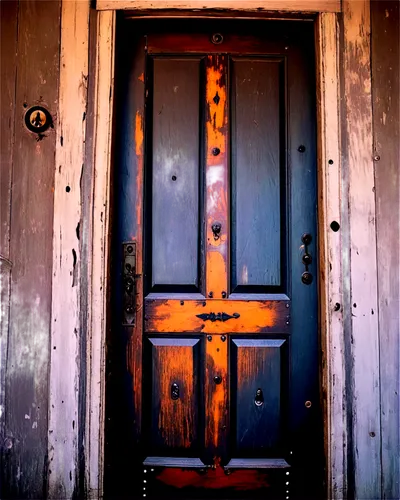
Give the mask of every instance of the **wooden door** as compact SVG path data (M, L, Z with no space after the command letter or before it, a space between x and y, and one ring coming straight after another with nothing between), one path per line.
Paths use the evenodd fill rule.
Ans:
M113 258L113 327L110 334L110 353L109 416L111 422L109 464L113 478L124 470L124 492L152 498L206 498L300 497L311 498L319 492L321 464L318 365L316 223L316 169L312 26L265 22L230 23L226 22L189 26L144 27L141 36L133 37L129 28L120 44L126 49L120 60L116 130L115 232Z

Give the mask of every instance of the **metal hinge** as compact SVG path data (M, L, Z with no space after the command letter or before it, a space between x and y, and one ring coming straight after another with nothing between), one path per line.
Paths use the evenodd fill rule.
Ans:
M123 316L122 321L123 325L131 326L135 324L136 308L136 242L127 242L123 244L123 268L122 272L123 278L122 282L123 284Z

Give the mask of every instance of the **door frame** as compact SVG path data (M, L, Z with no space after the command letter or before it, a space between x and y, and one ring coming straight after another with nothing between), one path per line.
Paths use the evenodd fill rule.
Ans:
M319 296L321 343L321 370L326 466L326 489L328 498L346 499L348 490L373 482L369 495L380 497L379 367L377 314L365 318L361 311L377 311L376 235L375 228L374 175L370 57L370 0L348 0L294 1L252 0L249 14L260 6L263 17L291 18L313 12L315 24L318 138ZM135 9L135 15L153 8L156 2L127 0L97 0L97 11L90 8L90 0L62 0L59 99L54 198L53 279L49 411L49 498L70 498L80 485L88 498L101 498L103 494L104 459L105 372L110 234L110 192L112 161L111 141L113 132L116 9ZM179 7L185 15L200 16L195 1L162 0L158 5L165 9ZM367 414L361 420L371 422L368 439L363 435L366 431L349 423L354 418L361 418L367 406ZM226 13L244 3L234 0L222 1ZM356 298L363 303L359 316L352 315L352 305ZM200 6L221 7L221 1L203 0ZM351 453L355 442L361 459ZM355 478L348 483L350 469L355 469ZM356 335L362 335L363 343L352 342ZM143 117L138 117L137 126L141 131ZM370 269L367 287L364 269ZM372 464L366 468L365 453ZM357 399L351 399L356 387Z

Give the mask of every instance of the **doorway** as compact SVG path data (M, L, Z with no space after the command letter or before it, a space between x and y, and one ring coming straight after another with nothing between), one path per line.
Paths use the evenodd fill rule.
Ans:
M108 366L105 488L107 497L170 498L314 498L322 492L322 429L319 396L317 272L314 44L312 23L268 21L183 21L121 22L117 64L112 272L111 321L108 339Z

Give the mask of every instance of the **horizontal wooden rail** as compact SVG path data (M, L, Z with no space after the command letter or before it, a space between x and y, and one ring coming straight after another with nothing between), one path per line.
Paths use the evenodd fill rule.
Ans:
M234 0L131 0L97 0L96 7L99 10L131 10L135 11L148 10L173 9L196 10L219 9L243 11L272 11L295 12L341 12L341 0Z

